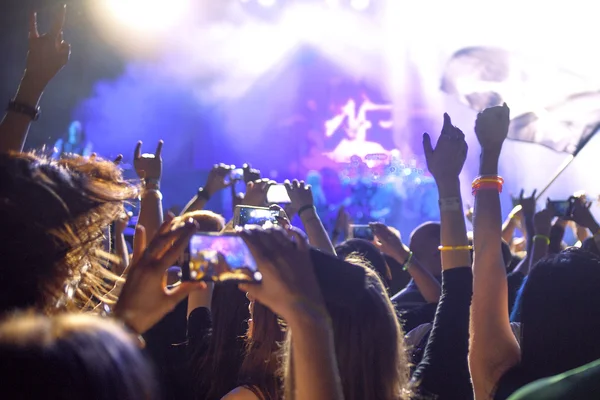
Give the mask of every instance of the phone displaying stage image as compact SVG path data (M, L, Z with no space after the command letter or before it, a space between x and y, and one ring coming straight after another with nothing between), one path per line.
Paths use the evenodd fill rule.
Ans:
M372 230L369 225L350 225L349 234L349 238L362 239L370 241L374 241L374 235Z
M264 226L269 224L276 225L279 212L268 208L244 206L236 206L234 213L234 226L239 226L243 227L249 225L264 227Z
M561 201L548 201L548 205L554 210L554 216L563 218L571 216L575 198L570 198L572 199Z
M189 248L189 262L185 263L182 273L182 280L187 281L230 282L260 282L262 278L255 261L244 240L235 233L224 234L198 233L191 238Z

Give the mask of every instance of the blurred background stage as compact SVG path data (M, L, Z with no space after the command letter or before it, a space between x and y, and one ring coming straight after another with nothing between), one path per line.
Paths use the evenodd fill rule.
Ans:
M509 141L502 156L501 174L506 178L503 213L511 211L510 193L543 188L572 149L558 148L556 136L566 125L576 135L590 124L599 123L595 94L600 88L600 58L596 54L596 4L583 0L543 3L509 0L502 2L467 0L443 1L351 0L69 0L65 37L72 45L71 62L49 86L42 102L43 117L33 125L26 148L50 147L67 132L72 121L80 121L94 152L109 158L121 153L130 165L136 140L144 141L144 151L153 151L159 139L165 139L163 189L166 208L183 206L205 180L208 170L217 162L240 165L246 161L272 179L303 178L317 186L325 220L331 220L341 203L349 207L357 222L380 220L407 232L421 222L437 218L437 195L422 158L421 135L426 131L437 137L445 110L465 133L471 148L463 175L464 195L468 201L479 154L472 127L478 108L506 100L514 117L532 111L545 118L534 139L546 145ZM42 31L58 5L66 1L42 0L4 0L0 17L0 50L2 54L0 92L7 101L16 89L25 60L28 11L36 8ZM557 201L583 188L594 198L600 191L598 151L600 140L595 136L546 194ZM572 95L586 93L585 113L568 113ZM231 215L228 191L212 201L212 209ZM574 117L581 125L570 123Z

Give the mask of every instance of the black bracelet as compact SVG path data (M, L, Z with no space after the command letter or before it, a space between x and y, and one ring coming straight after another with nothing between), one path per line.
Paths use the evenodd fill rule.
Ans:
M203 187L199 187L197 195L198 199L203 199L207 201L209 201L211 197L210 193L204 188Z
M300 217L303 212L308 210L311 209L316 211L316 209L314 205L305 205L298 210L297 215Z
M22 103L20 103L14 100L11 100L8 105L6 111L22 114L28 116L33 121L37 121L41 113L39 106L35 107Z

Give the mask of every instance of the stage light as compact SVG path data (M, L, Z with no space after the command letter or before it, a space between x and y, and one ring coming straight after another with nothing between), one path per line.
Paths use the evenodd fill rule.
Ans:
M326 5L332 7L336 7L340 5L340 0L325 0Z
M127 26L137 30L152 31L160 31L175 26L186 14L189 8L190 0L172 0L167 4L162 0L104 0L107 6L114 16Z
M355 9L359 11L363 11L367 9L368 8L370 4L370 0L352 0L351 2L351 6Z
M276 1L277 0L258 0L258 2L261 6L266 7L271 7L275 5Z

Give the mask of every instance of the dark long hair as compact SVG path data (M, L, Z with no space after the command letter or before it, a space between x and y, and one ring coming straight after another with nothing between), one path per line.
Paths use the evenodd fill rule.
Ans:
M5 284L0 294L0 314L16 308L33 307L46 313L68 310L92 309L102 300L111 300L106 296L118 278L106 269L108 255L102 252L105 232L112 222L123 214L123 201L134 199L138 189L124 180L120 170L112 162L81 157L64 158L56 161L45 157L22 153L5 153L0 155L0 250L1 257L0 274Z
M345 400L354 400L374 399L379 400L397 400L410 398L409 379L409 365L402 331L394 308L378 275L368 267L364 266L366 276L364 290L360 293L349 291L345 294L346 299L334 299L329 297L327 291L323 290L326 306L332 321L337 361ZM294 383L291 368L292 364L290 348L292 332L290 332L283 348L283 359L286 400L293 400ZM321 266L315 265L315 268L327 268L327 265Z
M520 308L521 322L521 362L517 369L531 381L541 378L558 374L588 363L600 358L600 341L597 336L600 331L600 317L598 313L600 306L600 258L589 252L574 248L547 257L538 262L530 273L522 289L519 301L516 306Z
M248 311L249 301L244 293L239 290L236 285L223 284L225 285L216 285L213 293L211 313L212 317L212 329L207 351L203 354L193 355L194 382L196 383L195 392L195 398L210 400L221 398L238 385L238 376L244 357L245 334L247 330Z
M11 397L17 396L22 400L45 399L79 400L83 399L98 400L125 400L136 399L149 400L159 398L153 372L131 335L124 331L113 322L89 315L81 314L65 314L57 316L23 315L10 318L0 325L0 392Z
M253 302L252 313L252 320L248 327L245 357L239 375L239 386L243 386L254 392L260 398L266 400L276 400L281 398L281 381L278 374L280 365L278 352L281 344L284 339L284 333L278 317L266 307L257 302Z

